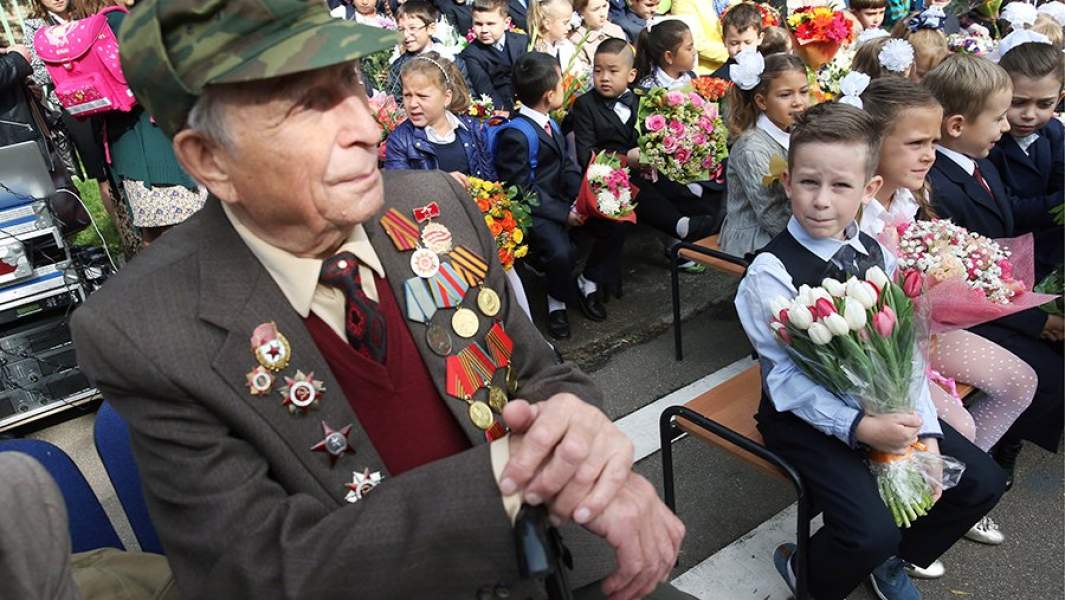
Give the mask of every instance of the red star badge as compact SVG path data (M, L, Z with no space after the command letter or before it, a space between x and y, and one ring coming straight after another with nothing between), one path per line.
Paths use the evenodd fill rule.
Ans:
M310 449L313 451L327 453L329 457L331 466L335 465L336 461L346 452L354 452L349 443L348 437L352 428L350 423L338 431L331 428L326 422L322 421L321 423L323 430L323 439L316 444Z

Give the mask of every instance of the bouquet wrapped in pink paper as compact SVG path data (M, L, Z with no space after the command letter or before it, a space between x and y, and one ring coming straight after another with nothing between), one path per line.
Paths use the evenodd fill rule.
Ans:
M592 156L576 201L576 211L586 217L593 217L619 221L636 222L634 198L640 190L630 182L628 169L621 158L611 153L601 152Z
M727 144L728 132L720 117L717 104L707 101L695 91L669 90L659 87L648 90L640 99L638 114L640 163L676 183L686 184L698 181L719 180L723 177L723 162L728 154Z
M1034 282L1034 249L1031 235L996 241L969 231L946 220L905 222L884 231L898 235L881 236L882 242L898 256L900 270L906 271L906 286L923 289L917 300L930 319L930 333L938 333L967 328L1043 304L1055 298L1051 295L1031 292Z

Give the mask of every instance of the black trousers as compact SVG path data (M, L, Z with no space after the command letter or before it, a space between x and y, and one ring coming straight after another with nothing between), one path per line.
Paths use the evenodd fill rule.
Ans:
M1065 372L1062 367L1062 356L1050 343L1026 335L1014 329L993 322L973 327L971 331L996 343L1013 353L1033 368L1038 378L1036 393L1030 405L1013 424L1002 439L1012 441L1028 440L1052 452L1057 452L1065 425Z
M633 177L632 182L641 190L635 199L637 203L636 212L638 223L650 226L672 237L676 237L676 224L683 216L712 215L718 213L722 203L722 193L705 188L702 197L696 196L686 186L661 178L656 183L639 177Z
M616 286L620 280L621 255L625 237L625 223L607 220L589 218L584 225L571 229L557 222L534 217L533 225L530 229L532 250L546 275L548 294L557 300L568 301L574 288L573 278L578 259L577 250L570 236L572 231L574 235L589 235L593 240L592 249L583 272L585 277L601 286Z
M962 461L966 466L962 480L957 486L945 492L927 516L921 517L907 530L897 527L889 510L880 498L874 478L864 460L864 452L850 448L835 437L827 436L789 412L780 413L764 400L758 416L758 425L768 448L778 453L799 472L817 511L823 512L824 526L810 539L808 565L810 595L819 600L839 600L851 592L879 565L894 555L921 566L927 566L946 551L973 525L997 504L1005 488L1005 473L991 458L949 426L940 421L944 436L940 443L941 452Z

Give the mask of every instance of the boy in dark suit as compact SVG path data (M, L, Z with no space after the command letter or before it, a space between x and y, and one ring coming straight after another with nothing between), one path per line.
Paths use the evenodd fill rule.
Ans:
M511 19L515 26L528 33L527 20L527 14L528 8L527 4L528 0L508 0L507 5L507 11Z
M513 67L519 57L526 53L529 41L527 36L507 31L510 21L507 11L507 0L473 0L472 12L473 28L476 38L459 55L465 61L474 97L483 94L490 97L497 108L504 110L512 109L514 102L514 92L511 80Z
M735 56L744 50L749 49L758 50L764 39L764 32L761 12L752 3L743 3L732 6L722 17L721 24L724 43L729 56L728 60L711 75L731 82L729 71L730 66L735 64Z
M452 25L458 35L465 36L472 28L472 6L470 1L466 0L437 0L436 5L441 13Z
M707 214L684 215L692 209L705 209L706 214L712 212L712 207L702 206L698 199L685 187L661 178L656 184L635 175L639 160L636 125L639 101L637 96L626 87L635 80L634 55L630 45L624 40L613 38L601 42L594 57L593 89L577 98L569 116L576 140L577 156L582 168L586 169L592 155L600 151L613 152L627 157L633 174L633 182L640 189L636 210L638 222L650 225L674 237L687 240L696 240L711 235L715 220Z
M612 12L609 19L622 28L631 43L636 45L641 31L646 28L648 23L654 16L660 0L627 0L626 7L615 16Z
M989 60L971 55L953 55L929 72L923 81L943 106L944 114L936 160L928 176L933 192L933 206L938 215L989 238L1009 238L1050 227L1052 223L1049 211L1054 204L1061 204L1062 195L1021 198L1009 196L996 167L986 157L1009 127L1006 117L1012 98L1012 85L1007 72ZM1031 309L972 328L973 332L994 341L1027 362L1038 374L1038 388L1031 405L1017 420L993 451L1000 464L1011 473L1023 438L1056 452L1063 429L1063 394L1065 390L1061 366L1060 343L1065 335L1065 320L1036 309Z
M1034 197L1061 192L1065 183L1065 126L1054 117L1055 107L1061 98L1065 81L1065 60L1060 50L1049 44L1035 43L1024 43L1006 52L999 64L1010 76L1013 86L1013 99L1007 115L1011 130L995 146L989 157L998 170L1010 195L1022 197ZM1063 238L1061 225L1036 232L1036 279L1040 279L1063 262Z
M600 287L607 288L618 285L620 278L620 256L624 239L624 229L620 222L595 219L587 221L573 209L582 179L581 170L569 157L561 128L548 114L562 105L563 95L561 71L556 58L543 53L533 52L520 57L514 68L514 86L522 105L515 119L531 122L537 134L539 146L535 173L531 172L529 156L530 146L524 133L510 126L498 134L495 160L498 175L508 184L536 192L540 204L532 210L531 242L533 250L541 259L547 279L548 331L555 338L564 339L570 335L566 301L574 287L572 275L578 258L567 228L579 227L596 238L584 271L577 279L577 302L585 316L596 322L606 318Z

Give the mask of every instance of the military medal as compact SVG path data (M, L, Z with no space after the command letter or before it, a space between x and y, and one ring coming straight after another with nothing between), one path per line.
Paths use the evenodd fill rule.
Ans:
M487 430L492 427L495 421L491 408L485 403L481 401L474 401L469 403L468 412L470 418L475 426L482 430Z
M501 413L508 401L507 393L500 388L491 384L497 366L495 362L483 348L480 344L473 343L461 351L458 356L464 367L475 372L484 383L484 387L488 388L488 405L497 412Z
M245 375L247 379L246 384L252 396L261 396L269 393L275 380L274 375L267 369L260 364Z
M428 284L436 306L440 308L452 308L458 306L461 302L469 288L468 284L462 279L450 263L441 264L436 274L429 279Z
M295 377L285 377L285 385L279 390L283 400L282 405L287 407L293 415L298 411L306 414L309 409L318 405L320 398L325 391L323 381L313 379L313 371L306 374L297 369Z
M347 502L354 503L362 499L378 485L383 478L380 472L370 472L368 467L361 473L354 471L352 483L345 484L349 491L345 498Z
M429 324L425 334L427 346L436 354L440 356L447 356L451 354L453 347L452 339L449 333L441 326L437 324Z
M412 250L416 248L420 235L417 226L405 216L395 208L390 208L380 220L380 224L393 243L397 250L402 251Z
M426 248L417 248L411 256L410 261L410 266L413 272L420 277L426 279L434 277L438 272L440 268L440 260L437 254Z
M512 358L514 343L506 332L501 322L496 322L485 335L485 340L495 365L499 368L506 368L506 381L508 390L512 393L517 392L517 380L512 367Z
M482 257L463 246L459 245L454 248L449 254L450 261L454 266L456 270L470 287L480 285L484 282L488 269L488 264Z
M501 413L509 401L507 394L505 391L497 386L492 385L488 387L489 398L488 403L491 408L497 412Z
M251 347L256 359L262 367L276 372L288 366L291 356L291 347L288 341L278 330L274 322L262 323L255 328L251 337Z
M452 315L451 324L454 332L461 337L466 338L471 338L475 336L479 328L479 322L477 316L472 310L465 308L460 308Z
M421 323L428 323L437 310L437 308L429 291L425 284L425 280L419 277L415 277L409 279L404 282L404 288L406 303L407 316L410 320Z
M310 450L318 452L326 452L329 456L331 467L346 452L353 451L347 439L353 426L349 424L339 430L334 430L324 421L321 422L323 430L323 439L313 446Z
M501 306L500 298L496 292L490 288L486 287L480 287L477 296L477 303L478 307L483 314L488 317L493 317L498 314Z
M468 407L468 415L472 423L479 429L486 431L492 428L496 423L490 407L485 402L473 400L472 396L481 385L476 382L475 373L471 365L462 360L457 356L449 356L446 360L446 390L448 394L467 403Z
M425 224L422 228L420 238L425 247L438 254L447 254L452 249L452 234L444 225L430 221L434 218L438 218L441 214L439 206L436 202L432 202L425 206L414 208L413 212L416 222Z

